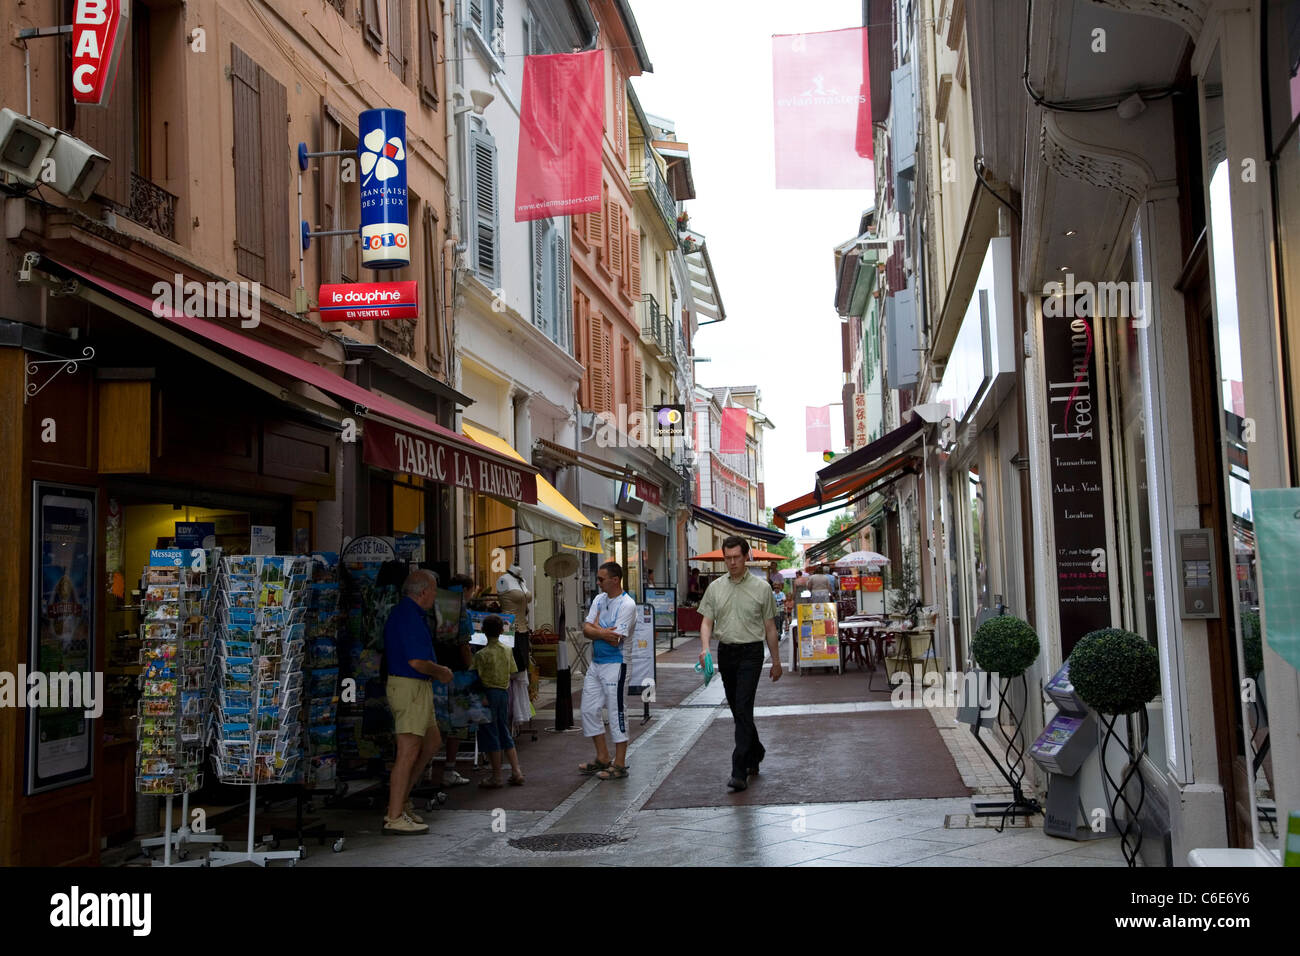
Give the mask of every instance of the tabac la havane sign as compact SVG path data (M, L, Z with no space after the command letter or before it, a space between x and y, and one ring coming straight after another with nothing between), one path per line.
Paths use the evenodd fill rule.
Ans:
M318 310L322 321L346 321L412 319L418 318L418 283L412 280L399 282L327 284L320 285Z
M122 50L127 36L130 0L76 0L73 13L72 36L73 41L72 72L73 100L79 106L106 106L111 95Z
M363 460L368 465L397 473L410 475L520 503L537 504L537 475L526 466L477 454L470 447L435 435L404 431L367 418L363 447Z

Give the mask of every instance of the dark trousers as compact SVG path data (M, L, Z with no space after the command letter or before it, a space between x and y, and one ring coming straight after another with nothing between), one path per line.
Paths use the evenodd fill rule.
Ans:
M758 766L765 755L765 750L760 741L753 715L756 692L764 659L764 642L758 641L744 644L720 644L718 651L718 668L735 725L735 747L732 757L732 776L744 781L750 768Z

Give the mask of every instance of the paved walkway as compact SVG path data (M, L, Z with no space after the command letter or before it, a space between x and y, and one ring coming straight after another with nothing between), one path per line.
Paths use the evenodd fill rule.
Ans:
M536 744L525 736L519 750L530 783L540 775L545 785L484 792L473 787L457 788L443 807L420 811L431 828L427 835L385 838L380 831L380 810L320 808L312 815L347 833L344 851L338 854L309 840L303 866L411 865L614 866L1124 866L1117 839L1081 843L1045 836L1040 817L996 831L998 819L972 817L970 796L918 799L914 788L905 799L843 800L850 768L839 779L833 765L816 779L816 798L791 802L777 767L735 798L724 789L729 752L712 736L706 752L695 748L715 723L731 725L719 678L705 689L690 672L694 651L678 645L675 653L661 653L658 664L661 686L673 685L672 706L655 705L655 718L644 726L630 713L636 731L627 753L632 775L621 781L586 780L570 769L590 748L577 732L540 731ZM867 674L810 674L802 678L789 672L776 686L764 679L758 693L757 718L779 728L779 721L854 721L852 740L883 739L883 720L898 720L898 709L885 693L865 691ZM944 745L928 752L930 760L950 763L945 771L976 795L1006 796L1006 783L952 709L925 709ZM694 750L694 765L718 764L717 792L702 783L687 801L706 804L647 810L647 805ZM540 838L588 847L539 853L511 843ZM538 712L537 727L554 726L553 709ZM789 660L788 637L781 657Z

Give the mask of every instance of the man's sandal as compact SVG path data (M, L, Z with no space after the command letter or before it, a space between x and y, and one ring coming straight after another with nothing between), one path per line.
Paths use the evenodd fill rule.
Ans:
M607 769L595 774L599 779L604 780L620 779L628 777L628 767L611 763Z
M611 765L609 762L604 762L597 760L592 761L579 765L579 772L585 775L593 775L598 772L608 770Z

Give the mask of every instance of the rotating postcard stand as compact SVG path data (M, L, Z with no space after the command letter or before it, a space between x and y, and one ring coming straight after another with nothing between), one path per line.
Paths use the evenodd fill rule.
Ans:
M271 860L288 860L292 866L303 854L303 850L257 850L255 815L258 785L294 781L302 755L302 728L299 719L302 693L307 585L310 576L309 557L245 555L225 558L219 583L218 633L212 671L216 700L212 730L214 769L222 783L249 786L247 845L244 851L213 851L206 862L215 867L248 861L264 867Z
M159 846L165 848L162 860L152 860L152 866L202 865L201 859L185 864L189 844L220 844L222 836L190 829L189 794L202 786L202 754L204 721L208 700L207 662L211 638L209 624L213 595L207 570L219 557L219 551L154 550L142 576L144 599L143 610L139 714L136 791L144 795L166 796L166 822L163 836L140 841L143 854ZM182 826L172 833L174 795L182 795ZM172 863L173 849L178 863Z

